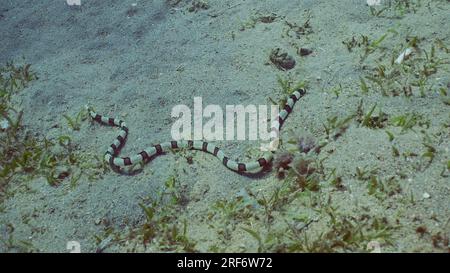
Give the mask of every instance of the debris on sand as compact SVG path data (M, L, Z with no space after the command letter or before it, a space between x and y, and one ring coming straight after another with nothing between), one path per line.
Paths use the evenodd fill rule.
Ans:
M273 50L272 51L269 58L272 63L278 68L283 71L293 69L296 63L293 57L289 55L285 52L279 52L282 50L279 48L277 48Z

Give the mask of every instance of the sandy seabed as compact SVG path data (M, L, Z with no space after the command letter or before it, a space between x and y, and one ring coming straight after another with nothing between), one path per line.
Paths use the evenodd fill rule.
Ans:
M275 168L260 175L241 175L227 169L213 156L202 152L186 151L160 156L148 164L137 175L122 175L108 169L91 179L84 175L74 184L65 179L57 186L50 186L44 177L12 181L7 190L9 194L0 207L0 251L67 252L67 241L78 241L83 252L112 252L221 251L230 252L317 251L362 252L375 250L374 244L383 252L447 252L450 233L450 172L447 166L450 159L450 110L443 97L450 92L450 1L392 1L370 8L364 0L315 1L311 0L139 1L81 1L81 6L68 6L65 1L6 1L0 7L0 65L10 61L30 63L38 78L17 95L24 113L24 129L49 139L70 135L78 153L102 156L119 131L85 120L79 130L71 130L62 115L74 116L88 103L99 112L126 120L130 133L122 155L138 152L148 145L170 140L171 110L175 105L184 104L193 107L193 97L201 97L204 105L267 105L284 97L278 80L307 83L307 93L297 104L281 130L285 145L291 137L308 134L318 141L326 138L327 144L313 158L320 166L315 187L304 186L296 177L278 178ZM218 145L233 159L247 160L258 156L258 143L254 141L218 141ZM284 71L272 63L270 54L277 48L295 58L295 67ZM408 47L415 48L400 70L393 61ZM151 208L153 199L155 215L152 219L142 207ZM402 118L415 121L409 128L401 122ZM433 147L433 158L428 152L425 142ZM340 131L331 134L324 127ZM373 116L366 116L374 105Z

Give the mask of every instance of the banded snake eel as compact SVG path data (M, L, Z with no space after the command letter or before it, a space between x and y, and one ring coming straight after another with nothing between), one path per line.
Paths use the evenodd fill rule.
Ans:
M203 141L182 140L165 142L148 147L136 154L128 157L120 157L119 154L125 143L128 135L128 128L125 122L119 119L106 117L96 113L91 107L86 106L87 111L92 119L101 124L119 127L120 131L117 137L107 150L104 156L104 160L109 163L112 168L116 170L120 170L125 167L130 167L139 164L143 164L149 162L155 157L163 154L169 151L181 149L197 150L209 153L216 157L229 169L236 172L241 173L260 171L270 163L273 159L273 151L267 151L258 160L243 163L232 160L219 148L213 144ZM279 130L293 109L296 102L307 93L304 89L298 89L288 96L283 109L278 114L277 119L272 122L271 129L271 137L272 133L278 137Z

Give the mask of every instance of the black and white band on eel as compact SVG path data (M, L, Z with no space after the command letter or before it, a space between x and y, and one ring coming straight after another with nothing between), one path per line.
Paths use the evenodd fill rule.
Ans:
M154 157L165 153L172 150L183 149L181 148L203 151L211 154L215 156L228 168L234 171L241 173L259 171L270 163L273 158L273 152L278 145L279 130L291 112L295 104L306 92L304 89L298 89L291 94L287 99L283 109L279 113L277 119L272 122L270 135L272 140L266 152L258 159L252 162L241 163L233 160L226 156L220 148L211 143L200 141L185 140L165 142L148 147L137 154L127 157L119 157L119 153L126 141L128 134L128 128L125 122L119 119L111 118L97 114L90 106L85 106L91 118L96 121L103 124L119 127L120 131L118 136L110 146L105 154L104 158L113 168L120 169L124 167L131 166L142 163L146 163Z

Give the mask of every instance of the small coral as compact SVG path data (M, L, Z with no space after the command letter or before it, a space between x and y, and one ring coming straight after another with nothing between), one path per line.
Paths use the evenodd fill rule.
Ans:
M305 154L310 154L311 151L313 151L317 154L319 154L321 150L321 149L324 145L324 143L321 144L310 132L302 130L298 130L300 131L291 132L291 134L290 138L288 142L291 146L290 150L291 149L294 149L299 152Z
M307 153L316 148L316 142L314 138L310 135L306 134L301 136L298 138L298 148L300 152L308 154Z
M277 172L279 178L284 178L285 174L285 171L290 168L290 165L293 160L293 155L290 153L286 151L284 151L276 155L273 164L274 168L278 171Z
M317 191L320 189L318 177L315 173L317 168L315 167L316 163L314 159L309 157L303 156L299 156L294 159L290 166L296 175L296 181L299 187L303 190L307 189L311 191Z
M196 0L191 3L191 5L188 9L189 12L197 12L199 10L205 10L209 9L209 4L205 1L200 0Z
M7 119L4 119L0 121L0 129L3 130L7 130L10 126L10 125Z

